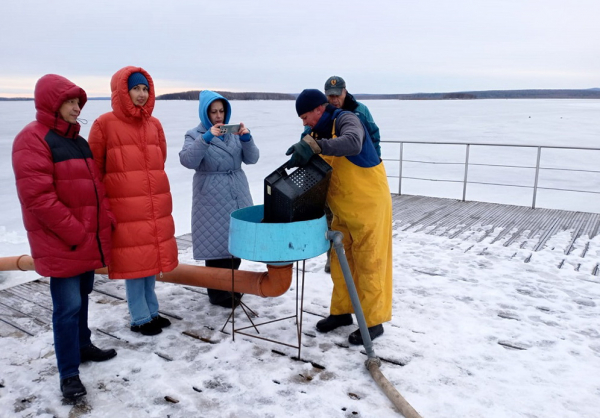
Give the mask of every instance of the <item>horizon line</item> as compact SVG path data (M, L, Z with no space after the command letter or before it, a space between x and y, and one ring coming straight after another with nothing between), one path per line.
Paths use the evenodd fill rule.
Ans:
M351 93L355 96L359 95L364 96L399 96L422 95L452 94L461 93L475 93L498 92L536 91L600 91L600 87L594 87L590 88L573 88L569 89L565 88L560 89L554 88L534 88L512 89L468 90L453 91L439 92L423 92L401 93ZM183 94L193 92L200 92L204 90L210 90L220 92L235 94L263 94L298 95L301 93L264 92L258 91L246 91L240 92L236 91L209 89L195 89L155 95L158 97L176 94ZM19 101L34 100L34 96L0 96L0 100L5 101ZM110 100L112 96L90 96L87 100Z

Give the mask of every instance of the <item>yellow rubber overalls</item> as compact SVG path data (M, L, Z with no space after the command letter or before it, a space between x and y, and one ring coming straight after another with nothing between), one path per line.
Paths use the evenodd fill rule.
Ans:
M345 157L338 157L321 155L333 168L327 198L327 202L333 213L332 229L344 233L343 242L347 259L368 327L391 320L392 306L392 211L391 196L384 166L381 161L377 166L365 168L355 165ZM353 308L336 253L332 250L331 275L334 286L332 294L330 313L334 315L353 313ZM332 138L336 137L334 132Z

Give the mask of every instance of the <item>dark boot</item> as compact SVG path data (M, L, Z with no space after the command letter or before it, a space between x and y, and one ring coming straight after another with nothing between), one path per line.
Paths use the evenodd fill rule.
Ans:
M102 350L92 344L86 347L85 347L80 350L80 362L83 363L88 362L86 361L100 362L108 360L116 356L117 352L113 349Z
M317 322L316 328L320 332L326 333L331 331L341 326L351 325L353 323L352 314L342 314L340 315L330 315L326 318Z
M156 335L162 332L162 329L157 321L152 320L148 322L138 326L131 325L130 330L134 332L139 332L143 335L151 336Z
M384 331L382 323L368 328L369 335L372 341L379 336L383 334ZM362 336L359 329L350 334L348 340L350 344L358 345L362 345L363 341Z
M165 328L171 325L171 321L168 319L159 315L152 319L152 320L156 322L160 328Z
M232 293L228 291L225 291L213 289L206 289L209 297L209 302L213 305L220 306L226 308L231 308L233 301L236 307L238 306L243 295L243 294L236 292L234 293L235 297L234 301L232 299Z
M60 383L60 387L63 397L67 399L72 400L76 399L87 394L87 392L78 375L63 379L62 379Z
M326 263L324 269L324 270L326 273L330 273L331 255L331 247L330 247L327 252L327 256Z

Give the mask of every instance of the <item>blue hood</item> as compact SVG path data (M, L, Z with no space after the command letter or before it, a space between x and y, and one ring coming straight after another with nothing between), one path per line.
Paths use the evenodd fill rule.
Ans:
M215 92L208 90L204 90L200 92L199 99L199 114L200 120L203 126L208 130L213 126L208 115L208 111L210 104L216 100L223 100L225 104L225 119L224 123L228 125L231 115L231 107L229 101L219 94Z

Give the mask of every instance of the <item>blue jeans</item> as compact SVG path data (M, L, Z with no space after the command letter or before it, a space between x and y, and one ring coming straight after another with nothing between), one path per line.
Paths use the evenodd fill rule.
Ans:
M136 279L125 279L127 300L131 319L131 326L138 326L149 322L158 315L159 304L155 292L155 275Z
M68 278L50 278L50 289L53 305L53 313L52 317L55 351L60 378L65 379L79 374L80 356L80 349L91 345L91 332L88 326L88 296L93 289L94 277L94 271L90 271Z

